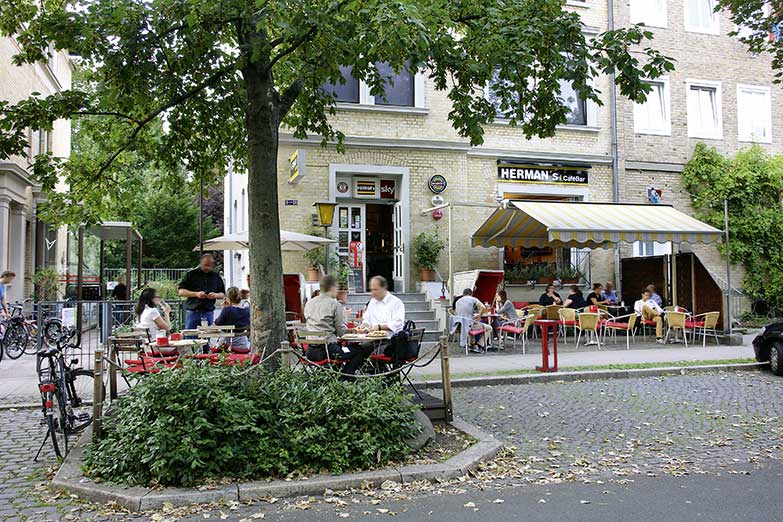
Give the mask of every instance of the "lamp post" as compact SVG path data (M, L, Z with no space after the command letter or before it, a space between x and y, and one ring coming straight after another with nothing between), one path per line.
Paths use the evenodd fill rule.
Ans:
M732 289L731 284L731 266L730 247L729 224L729 212L728 201L725 197L723 202L724 212L724 218L726 257L727 269L727 276L726 280L727 286L727 306L728 332L731 336L733 332L731 302L731 293Z
M315 202L313 205L317 210L320 226L324 227L324 238L328 239L328 229L332 226L333 222L335 208L338 204L330 202ZM329 248L326 243L324 246L324 273L328 273L328 264Z

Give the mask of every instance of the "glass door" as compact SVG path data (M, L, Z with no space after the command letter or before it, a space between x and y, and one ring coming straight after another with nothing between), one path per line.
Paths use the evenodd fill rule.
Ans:
M337 224L338 254L341 264L348 264L351 269L351 276L349 276L349 290L355 292L364 292L366 228L365 223L365 205L360 204L352 205L338 205L337 210Z
M405 246L403 232L403 218L402 203L398 202L394 204L393 220L394 250L393 271L393 275L395 283L394 288L399 292L405 292L404 268L405 254Z

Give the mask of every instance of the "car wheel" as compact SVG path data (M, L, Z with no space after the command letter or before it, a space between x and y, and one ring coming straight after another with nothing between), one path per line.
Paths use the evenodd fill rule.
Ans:
M771 346L769 359L771 371L776 375L783 376L783 343L776 343Z

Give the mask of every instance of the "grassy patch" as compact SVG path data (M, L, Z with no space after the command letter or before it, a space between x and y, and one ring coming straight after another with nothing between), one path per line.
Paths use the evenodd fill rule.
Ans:
M711 365L743 364L757 362L751 358L744 358L740 359L701 360L693 361L631 363L585 366L559 367L560 372L580 372L610 370L626 370L671 367L687 367ZM452 374L452 378L463 378L497 376L523 375L538 374L538 371L531 369L512 369L510 370L503 370L483 372L474 372L456 373ZM425 375L418 378L424 380L435 379L439 378L439 375Z

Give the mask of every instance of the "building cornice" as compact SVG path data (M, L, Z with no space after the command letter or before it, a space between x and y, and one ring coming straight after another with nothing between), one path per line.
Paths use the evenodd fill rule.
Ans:
M568 162L598 164L611 164L611 156L606 155L560 152L529 151L478 147L473 147L467 142L433 140L413 138L386 138L347 136L344 140L344 146L352 148L374 148L447 151L464 153L469 156L515 159L546 162ZM320 146L322 141L318 138L312 137L302 140L293 137L291 133L281 133L279 137L280 144L299 146Z

